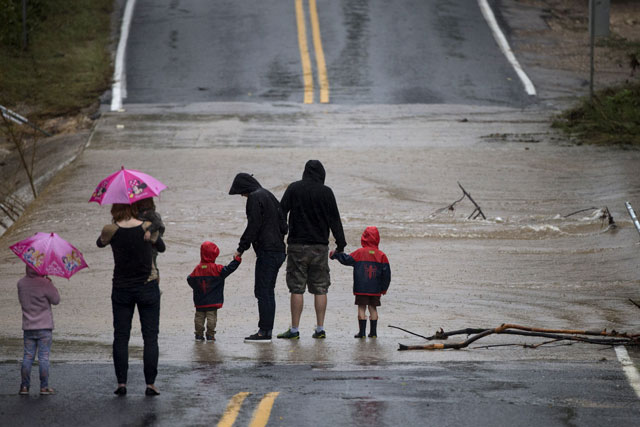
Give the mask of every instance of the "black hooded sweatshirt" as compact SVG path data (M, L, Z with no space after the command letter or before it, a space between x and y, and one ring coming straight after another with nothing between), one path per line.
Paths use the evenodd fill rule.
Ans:
M272 193L262 187L254 177L246 173L238 173L235 178L229 191L230 195L241 194L248 194L246 205L246 213L248 221L247 227L241 237L237 251L243 254L252 244L255 252L262 251L285 252L284 236L287 232L286 218L278 201Z
M310 160L305 164L302 180L291 183L286 190L282 198L281 205L285 215L289 217L289 231L288 244L329 244L329 231L330 229L336 241L336 252L342 252L346 244L344 233L336 201L332 189L324 184L326 174L323 166L319 160Z

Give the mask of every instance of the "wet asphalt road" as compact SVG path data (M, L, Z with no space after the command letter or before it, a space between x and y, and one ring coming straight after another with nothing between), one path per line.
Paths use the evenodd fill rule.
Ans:
M640 405L624 382L623 374L604 361L581 364L562 362L537 364L513 362L499 364L473 363L424 363L399 366L371 365L345 369L323 364L281 365L245 363L163 365L160 370L162 380L157 383L163 393L157 397L145 397L141 364L133 363L130 367L130 381L126 398L112 395L112 366L108 364L57 363L52 366L51 383L60 392L53 396L38 396L35 389L29 397L17 396L14 365L0 364L0 419L3 425L20 426L46 425L57 426L79 425L86 426L173 426L177 425L204 426L217 424L223 417L233 397L241 393L249 393L236 411L235 426L248 425L264 408L258 406L270 394L278 393L270 406L269 425L306 426L514 426L636 426Z
M313 103L320 102L320 81L324 67L328 82L328 101L335 104L456 104L524 106L532 102L523 89L522 84L498 47L475 0L430 1L412 0L380 1L358 0L331 1L319 0L315 9L308 0L301 1L304 19L297 19L295 1L268 0L224 1L137 0L127 51L127 103L252 102L304 102L303 58L298 38L299 30L306 35L310 72L313 76ZM317 23L321 44L313 39L313 23ZM318 54L324 55L326 66L318 65Z

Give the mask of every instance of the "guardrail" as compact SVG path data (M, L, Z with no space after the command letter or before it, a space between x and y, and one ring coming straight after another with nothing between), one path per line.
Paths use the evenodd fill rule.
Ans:
M24 117L13 111L1 105L0 106L0 114L7 119L21 125L26 125L42 133L47 136L53 136L50 133L40 128L34 124Z
M640 233L640 222L637 217L635 212L630 203L628 201L624 203L626 207L638 232Z

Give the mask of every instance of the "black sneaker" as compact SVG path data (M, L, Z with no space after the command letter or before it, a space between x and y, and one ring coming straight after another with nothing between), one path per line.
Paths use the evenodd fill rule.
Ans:
M289 329L285 332L277 335L278 340L279 339L299 339L299 331L295 332L291 332L291 329Z
M205 337L201 335L195 335L195 340L198 341L204 341L205 339Z
M257 343L269 343L272 341L272 337L269 335L260 335L258 331L257 333L254 334L247 337L245 337L244 342Z
M326 338L326 334L324 330L320 331L316 331L312 336L312 338L317 339L324 339Z
M207 341L211 341L211 342L215 341L215 336L213 335L206 335L206 339Z

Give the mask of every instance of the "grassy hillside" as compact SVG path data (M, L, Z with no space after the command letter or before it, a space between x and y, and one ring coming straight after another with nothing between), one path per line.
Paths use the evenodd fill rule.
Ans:
M22 45L22 0L0 0L0 104L13 108L35 120L76 113L94 103L100 94L108 88L112 74L109 48L110 22L113 0L29 0L28 19L29 36L26 50Z

